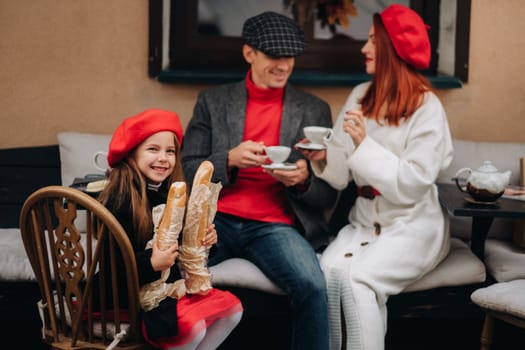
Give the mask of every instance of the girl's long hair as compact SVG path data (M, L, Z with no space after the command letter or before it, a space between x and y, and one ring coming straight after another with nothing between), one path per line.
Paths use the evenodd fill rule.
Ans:
M409 65L398 56L382 22L379 14L374 14L373 19L373 23L375 34L375 72L372 79L370 87L360 101L362 111L365 116L379 120L385 120L387 124L397 126L401 119L407 119L423 104L424 93L432 89L430 82L420 73Z
M110 203L111 207L109 211L116 212L128 211L133 220L132 225L134 232L127 232L128 236L135 238L136 242L131 242L138 247L144 247L147 242L153 236L153 225L151 209L147 194L147 183L134 159L133 155L136 151L136 147L123 159L114 166L111 170L108 177L108 183L98 197L99 201L106 206ZM184 179L180 157L180 146L175 136L176 154L176 160L172 174L164 181L158 191L167 194L172 183L176 181L184 181Z

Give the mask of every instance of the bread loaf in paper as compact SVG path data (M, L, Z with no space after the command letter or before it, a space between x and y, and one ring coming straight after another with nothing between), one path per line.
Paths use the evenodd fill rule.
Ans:
M168 248L175 242L176 242L182 229L186 204L187 195L186 192L186 182L174 182L170 187L165 207L157 232L158 245L161 250L164 250Z

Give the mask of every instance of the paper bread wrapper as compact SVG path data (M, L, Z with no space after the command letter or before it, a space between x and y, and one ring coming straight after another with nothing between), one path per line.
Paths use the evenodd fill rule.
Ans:
M166 203L153 208L153 217L155 232L153 239L148 242L146 248L151 248L153 240L157 239L160 250L166 250L177 241L182 230L186 204L186 184L183 182L174 182L170 187ZM161 301L168 297L179 298L185 294L185 284L183 279L170 283L165 283L169 275L170 269L163 271L159 280L150 283L141 287L140 292L140 300L141 306L144 310L148 311L158 306Z
M185 221L182 236L182 244L179 250L179 260L181 263L181 268L186 272L186 292L189 294L205 294L212 288L211 281L211 274L207 267L207 263L209 248L202 245L207 229L214 218L216 211L216 205L219 193L222 185L210 183L214 168L212 163L208 161L203 161L199 167L196 173L187 205Z

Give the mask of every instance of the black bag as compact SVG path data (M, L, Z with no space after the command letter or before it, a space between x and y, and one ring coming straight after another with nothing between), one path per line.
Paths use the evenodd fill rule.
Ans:
M148 338L152 339L156 339L164 337L176 336L178 333L177 303L177 299L167 297L159 303L159 306L149 311L141 310L142 317Z

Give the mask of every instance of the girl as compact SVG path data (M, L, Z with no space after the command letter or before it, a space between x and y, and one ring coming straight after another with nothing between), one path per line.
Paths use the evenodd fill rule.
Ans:
M346 349L359 350L383 350L387 322L386 303L389 296L398 293L431 270L445 257L449 249L448 228L438 200L436 181L439 172L449 166L453 155L451 137L445 112L439 100L431 90L431 85L417 70L428 68L430 61L430 46L426 26L417 13L402 5L393 4L374 16L367 42L361 50L365 57L367 73L372 75L372 80L353 89L335 124L332 135L325 138L326 151L302 151L311 160L315 172L337 189L343 189L354 180L358 188L358 197L349 214L349 224L342 228L335 239L322 254L321 265L327 281L330 325L330 349L341 349L342 345L341 317L345 317Z
M182 278L176 263L178 255L178 243L165 250L160 250L155 240L151 249L145 249L146 244L153 236L154 231L152 213L152 207L166 202L170 185L175 181L183 181L182 169L180 159L180 146L183 138L182 129L178 116L172 112L156 109L149 109L137 115L126 119L117 127L110 142L108 156L108 163L111 168L107 184L99 196L99 200L114 214L127 233L135 250L140 286L160 279L162 270L170 269L169 283ZM145 314L143 326L144 337L152 344L163 349L175 349L179 350L194 349L215 349L221 344L240 321L242 314L242 306L239 300L231 293L212 288L207 295L186 295L178 300L165 298L156 309ZM217 234L213 225L209 226L203 245L210 246L217 242Z

